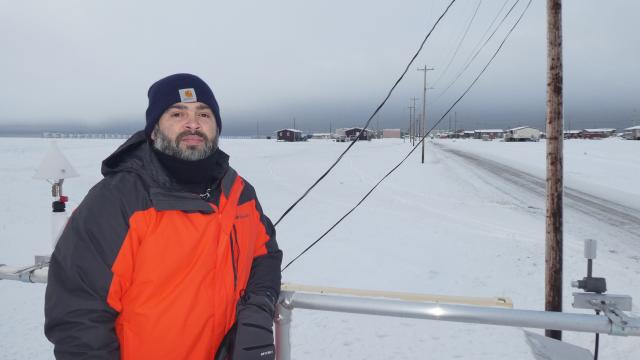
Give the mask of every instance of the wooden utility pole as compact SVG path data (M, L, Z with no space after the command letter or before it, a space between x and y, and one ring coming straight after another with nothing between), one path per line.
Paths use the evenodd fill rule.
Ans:
M545 263L545 311L562 312L563 251L563 93L562 40L561 11L561 0L547 0L547 9L548 21L547 25L548 51L547 86L547 105L546 120L547 142L546 148L547 162L547 170L546 189L547 193L546 206L546 240ZM545 330L545 336L561 341L562 334L560 330Z
M422 138L425 136L426 116L426 104L427 82L427 71L434 70L434 68L428 68L425 64L423 68L418 68L417 71L424 71L423 94L423 101L422 106L423 104L421 123L419 134L420 138ZM422 152L421 163L424 164L425 152L425 145L426 139L422 139Z
M414 97L410 99L412 100L412 105L411 109L413 110L412 115L413 113L412 122L413 125L412 130L412 146L415 146L415 142L417 135L417 128L416 109L416 103L417 99L418 98Z

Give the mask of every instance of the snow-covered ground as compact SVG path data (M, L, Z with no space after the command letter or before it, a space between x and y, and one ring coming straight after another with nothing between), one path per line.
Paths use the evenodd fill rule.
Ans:
M440 140L428 143L426 163L421 166L417 151L359 208L320 243L283 273L284 281L312 285L484 297L504 296L512 298L516 308L541 310L544 306L544 198L538 193L536 177L545 178L545 143L487 142L472 140ZM566 204L565 240L564 309L572 312L570 281L585 276L586 263L582 256L582 241L588 237L599 240L599 252L594 269L595 275L607 277L610 293L630 294L638 303L640 292L640 225L633 222L640 212L640 142L616 140L591 141L565 140L565 167L567 194L575 197ZM521 329L296 310L292 330L293 357L304 359L532 359ZM50 187L46 182L31 179L50 140L0 138L0 264L29 265L35 255L50 252L49 225ZM353 206L370 187L410 150L409 144L397 139L358 143L330 175L277 228L278 240L288 262ZM321 140L298 143L280 143L264 140L224 140L220 146L231 155L232 165L255 186L264 209L273 221L325 170L348 144ZM42 334L44 285L0 281L0 359L52 359L52 348ZM65 181L65 191L74 203L79 202L91 186L100 179L99 164L122 140L66 140L57 140L60 147L82 176ZM601 336L601 358L628 360L640 358L640 339ZM592 350L593 335L564 332L564 340ZM521 183L516 179L522 170L530 175ZM585 206L595 199L601 206Z

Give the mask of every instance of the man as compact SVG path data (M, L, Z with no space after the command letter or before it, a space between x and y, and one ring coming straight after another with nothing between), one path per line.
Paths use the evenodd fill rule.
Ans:
M229 358L235 360L274 359L272 324L275 304L279 295L282 253L278 248L272 223L263 213L253 188L228 165L229 156L217 147L221 124L218 104L209 86L198 77L188 74L175 74L160 80L149 88L145 130L135 134L102 163L103 180L93 187L71 217L51 258L45 304L45 334L55 346L54 352L57 359L200 359Z

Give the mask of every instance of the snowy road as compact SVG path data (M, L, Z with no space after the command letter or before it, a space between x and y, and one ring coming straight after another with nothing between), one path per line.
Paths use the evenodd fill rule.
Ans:
M634 237L640 237L640 209L632 208L614 201L597 196L569 187L565 186L564 197L564 204L569 210L577 211L607 225L612 226L621 231L625 232ZM441 144L434 144L441 150L467 162L480 171L480 175L499 177L504 181L509 183L542 199L546 196L546 183L545 179L485 157L456 149L449 148Z

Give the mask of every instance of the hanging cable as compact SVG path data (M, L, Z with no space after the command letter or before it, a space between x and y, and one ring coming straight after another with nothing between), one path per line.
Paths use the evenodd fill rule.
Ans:
M458 80L461 76L469 67L484 48L489 42L509 16L516 6L521 0L517 0L512 6L502 19L499 24L489 37L483 44L475 53L472 57L470 61L460 70L452 82L450 82L448 86L441 92L435 100L434 103L438 101Z
M429 38L436 27L447 13L456 0L452 0L434 24L423 40L418 49L409 62L400 76L391 88L384 99L369 118L362 129L361 133L365 132L372 120L386 103L397 86L401 81L423 48L426 42ZM314 188L319 184L340 161L344 156L354 145L358 141L360 136L359 135L354 138L346 149L340 154L336 160L312 185L304 192L302 196L295 201L280 217L273 226L277 226L301 200L305 198L310 192Z
M359 200L357 204L346 213L317 239L308 246L300 253L290 261L287 264L281 271L285 270L304 254L314 246L336 227L358 207L362 204L377 187L390 175L406 161L409 157L421 144L426 138L465 96L477 82L491 64L506 42L513 31L517 26L526 13L530 6L532 0L529 1L518 19L508 32L503 40L490 59L473 81L462 94L449 108L433 126L423 135L421 139L410 151L405 157L388 172Z
M509 1L510 0L505 0L502 6L493 19L482 35L479 39L475 46L473 48L466 60L462 63L465 64L465 65L471 61L471 59L475 53L482 44L485 37L489 32L504 9Z
M437 87L438 84L450 67L467 35L470 29L472 24L478 13L478 11L482 3L482 0L480 0L477 5L473 14L469 21L469 22L451 58L445 68L440 75L436 81L434 82L433 87Z

